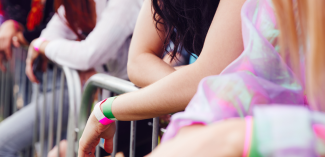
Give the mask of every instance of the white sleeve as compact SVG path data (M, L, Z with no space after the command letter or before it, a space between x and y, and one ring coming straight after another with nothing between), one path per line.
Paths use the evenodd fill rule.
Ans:
M49 43L46 48L45 53L48 58L62 65L79 70L87 70L93 67L106 63L112 58L116 58L119 50L126 40L132 35L138 15L142 6L143 0L110 0L101 15L101 19L97 23L95 27L85 40L81 41L74 41L63 39L54 40Z
M52 40L59 39L63 39L76 40L77 38L77 37L73 32L67 25L66 22L67 24L64 14L65 16L65 11L63 6L62 6L58 9L58 13L55 13L49 22L46 27L42 32L40 36L41 37L46 39L50 41Z

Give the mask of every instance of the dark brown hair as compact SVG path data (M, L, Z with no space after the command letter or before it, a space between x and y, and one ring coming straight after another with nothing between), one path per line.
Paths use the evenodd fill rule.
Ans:
M78 37L78 41L79 40L85 39L86 35L92 31L96 24L96 13L95 2L92 0L55 0L55 4L54 5L56 12L58 12L58 9L61 5L64 6L65 12L65 17L67 21L67 24L71 29Z
M167 35L164 38L164 48L167 53L171 41L174 45L174 48L172 48L171 60L173 60L178 51L184 48L187 52L196 54L198 56L200 55L206 36L214 16L220 0L152 0L152 5L154 13L153 17L156 23L156 27L159 31L158 24L162 24Z

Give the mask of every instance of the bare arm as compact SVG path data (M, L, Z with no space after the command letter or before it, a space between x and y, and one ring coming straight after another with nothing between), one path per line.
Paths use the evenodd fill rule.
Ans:
M243 149L244 145L245 135L245 120L237 118L233 118L218 122L208 125L193 125L184 127L179 130L177 134L174 138L164 142L157 147L153 152L145 157L155 157L178 156L194 157L199 156L210 157L214 156L223 157L238 157L242 156Z
M135 84L140 87L144 87L153 83L157 81L175 71L175 69L161 59L163 52L163 39L165 35L163 31L157 31L153 17L150 0L145 0L145 1L141 10L135 27L129 52L128 69L128 75L131 81ZM163 30L163 26L159 25L160 29Z
M113 113L118 120L135 120L155 117L160 115L184 110L188 103L195 93L199 82L204 77L218 74L228 65L240 55L243 50L243 45L241 29L241 22L240 11L245 0L240 0L232 1L222 0L220 3L206 38L203 49L200 56L196 62L168 75L156 82L136 92L126 94L122 95L115 100L112 106ZM160 48L159 44L156 45L156 49L149 46L150 42L136 41L136 37L132 44L138 44L146 50L150 49L154 52ZM140 14L140 21L144 18L153 18L146 14L151 13L147 11L151 1L147 0ZM135 35L140 34L144 34L140 28L139 23L135 30ZM156 34L156 37L151 37L150 40L159 40ZM155 62L152 60L146 60L146 62ZM148 28L146 33L150 33ZM134 53L130 55L137 55ZM174 69L169 70L173 71Z

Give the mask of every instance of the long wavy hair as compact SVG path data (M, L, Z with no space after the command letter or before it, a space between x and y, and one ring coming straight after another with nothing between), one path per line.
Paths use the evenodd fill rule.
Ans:
M306 91L309 103L313 109L325 112L325 95L324 97L325 89L325 38L325 12L324 8L325 2L324 0L298 0L294 1L290 0L273 0L274 5L277 15L277 20L280 31L281 31L279 40L281 45L281 53L284 58L293 69L297 76L301 76L306 78ZM303 59L306 63L306 76L300 75L301 67L300 63ZM299 52L303 50L303 54Z
M87 34L88 34L92 31L96 24L96 11L95 4L94 0L55 0L54 6L57 13L58 13L58 7L63 6L65 10L65 18L67 22L68 27L77 35L78 39L78 40L82 40L86 38Z
M199 56L202 50L205 39L219 3L219 0L152 0L153 13L153 18L155 22L157 31L166 31L166 36L161 38L164 40L164 49L167 53L169 49L172 51L171 56L171 60L174 59L179 50L184 49L191 54L193 53ZM162 24L164 30L160 30L158 25ZM169 47L171 41L175 47Z

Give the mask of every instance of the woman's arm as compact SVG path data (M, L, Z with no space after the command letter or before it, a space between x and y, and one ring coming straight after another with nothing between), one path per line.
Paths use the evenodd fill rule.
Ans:
M161 31L157 31L155 23L153 19L153 11L151 5L151 0L145 0L137 21L131 43L129 52L128 67L127 67L129 79L136 85L140 87L144 87L153 83L157 81L175 71L175 69L168 64L164 62L161 58L164 52L163 48L163 44L165 33L162 25L160 23L158 26Z
M41 37L46 39L50 41L52 40L59 39L63 39L76 40L77 38L77 37L71 29L67 26L67 22L64 15L65 15L65 11L63 6L60 6L57 13L56 12L48 23L46 27L42 32L40 36Z
M107 5L105 9L101 14L100 22L99 20L92 32L88 35L86 39L82 41L73 41L64 39L60 39L51 41L46 45L45 49L45 53L48 58L62 65L79 70L87 70L95 66L100 65L106 63L111 59L113 60L119 56L120 48L125 42L132 34L136 20L142 4L142 0L110 0ZM43 32L41 36L43 37ZM51 29L55 29L54 27Z
M242 156L244 146L245 134L245 128L246 128L244 119L235 118L217 122L209 125L195 125L184 127L180 130L174 138L168 141L164 142L160 145L150 154L146 157L171 157L178 156L195 157L199 156L210 157L214 156L223 157L238 157Z
M207 35L203 49L200 56L196 62L168 75L153 84L138 91L122 95L115 99L112 106L113 113L118 120L134 120L150 118L169 113L177 112L185 109L185 108L195 93L200 80L207 76L219 74L222 70L240 55L243 50L243 45L241 29L241 18L240 14L241 8L245 0L239 0L233 1L221 0L210 28ZM151 16L144 14L149 12L141 10L140 19L145 18L152 18ZM150 7L149 0L147 0L144 7ZM138 26L134 34L139 33ZM135 41L131 44L141 44Z

